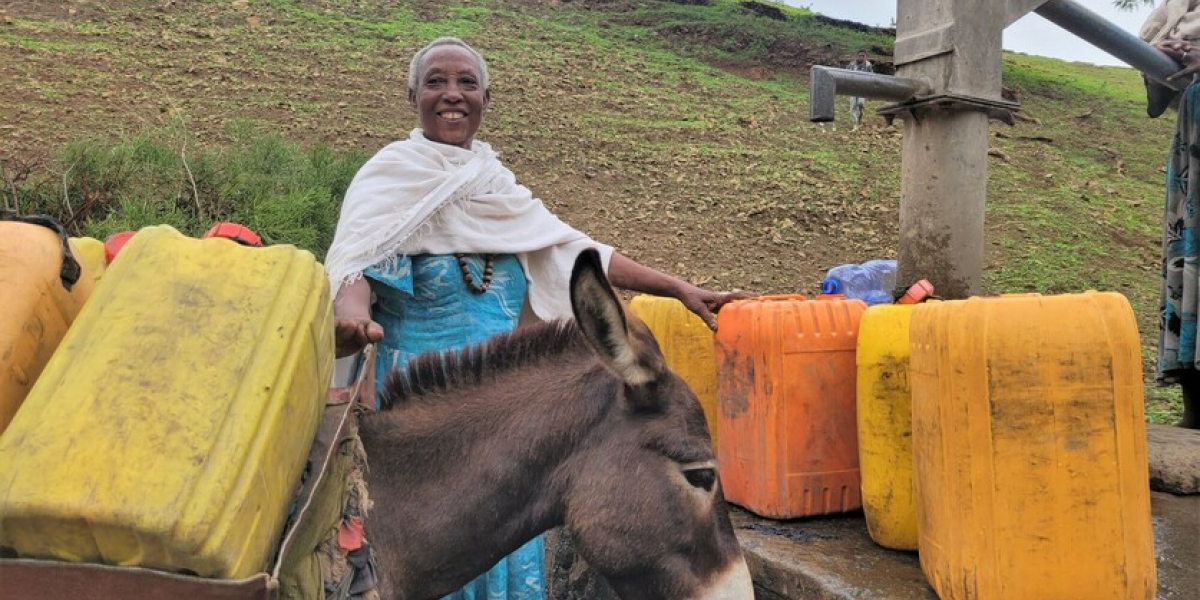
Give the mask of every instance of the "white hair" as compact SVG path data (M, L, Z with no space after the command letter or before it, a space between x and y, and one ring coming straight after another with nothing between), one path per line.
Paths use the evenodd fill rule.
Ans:
M458 46L470 52L477 60L480 70L480 87L486 91L489 86L489 77L487 63L481 54L471 46L459 38L453 37L441 37L432 41L416 53L411 60L408 72L408 88L411 93L418 90L421 64L425 56L433 49L440 46Z

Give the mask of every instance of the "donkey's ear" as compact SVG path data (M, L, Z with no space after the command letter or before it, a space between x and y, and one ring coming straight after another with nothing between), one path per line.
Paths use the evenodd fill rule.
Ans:
M576 320L586 339L604 363L629 386L641 386L655 379L655 372L640 359L644 350L643 345L629 334L628 320L623 307L605 276L599 252L591 247L580 253L573 268L570 285L571 306Z

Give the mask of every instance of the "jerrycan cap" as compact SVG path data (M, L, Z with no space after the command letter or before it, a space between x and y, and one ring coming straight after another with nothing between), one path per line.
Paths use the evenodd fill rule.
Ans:
M112 264L112 262L123 247L136 232L134 231L122 231L111 235L106 238L104 243L104 247L106 263Z
M927 280L921 279L908 288L896 301L896 304L908 305L909 304L916 304L933 297L934 286Z
M263 243L261 237L248 227L237 223L225 222L218 222L203 234L202 239L214 238L216 237L229 239L244 246L257 247L262 247Z

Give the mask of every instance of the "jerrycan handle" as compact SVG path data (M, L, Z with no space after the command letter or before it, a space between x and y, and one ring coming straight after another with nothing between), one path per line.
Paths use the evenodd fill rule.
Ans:
M11 220L44 227L52 230L58 235L62 247L63 259L60 271L60 279L64 288L69 292L81 277L82 271L80 264L73 255L69 243L69 236L63 225L51 217L44 215L30 215L9 218Z
M767 295L749 299L752 300L764 302L796 301L806 301L807 299L803 294L779 294L777 295Z

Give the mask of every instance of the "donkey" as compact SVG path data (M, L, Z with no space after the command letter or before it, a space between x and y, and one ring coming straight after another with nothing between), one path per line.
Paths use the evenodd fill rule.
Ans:
M364 418L359 432L371 462L368 480L375 506L366 532L378 551L380 587L384 599L429 600L456 590L543 531L565 524L583 556L624 600L752 600L751 580L730 522L703 413L691 389L669 369L647 325L626 312L605 277L598 254L591 249L578 256L569 285L575 321L559 321L522 328L461 351L416 357L404 373L392 372L382 393L380 411Z

